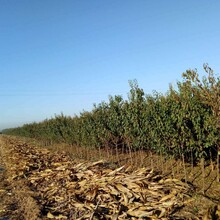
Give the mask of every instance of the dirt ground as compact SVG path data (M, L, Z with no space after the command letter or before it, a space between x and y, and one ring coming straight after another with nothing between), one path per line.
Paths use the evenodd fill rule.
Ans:
M24 180L8 181L10 177L11 173L9 171L9 167L12 165L7 161L8 153L5 149L5 143L0 136L0 220L26 220L30 219L31 220L40 219L37 217L40 211L40 210L36 202L33 198L34 194L27 186Z
M13 166L7 158L11 156L6 147L9 143L9 139L0 137L0 220L14 219L19 220L55 219L53 215L49 216L45 214L39 202L39 193L29 187L25 178L15 179L13 181L9 181L12 174L9 170ZM125 154L120 154L116 155L109 153L107 156L106 151L101 152L99 151L73 147L62 145L53 145L46 148L53 152L64 153L70 156L74 162L77 163L88 161L96 161L104 158L109 168L114 169L120 166L127 165L125 166L132 165L134 170L141 167L150 167L167 178L184 179L185 177L185 172L183 172L183 165L181 161L168 160L162 157L155 155L149 155L143 152L135 153L131 155ZM192 168L190 164L186 164L187 182L192 186L194 190L191 195L193 200L179 211L182 218L177 219L198 219L211 220L220 219L220 184L216 182L216 169L212 170L208 164L205 166L205 178L203 178L200 164ZM34 141L29 141L29 145L40 145ZM96 219L91 217L90 216L89 220ZM154 219L152 218L141 218L144 219ZM171 218L163 218L166 219L173 219Z
M6 181L6 171L3 162L2 154L1 153L0 160L0 219L3 220L7 220L10 214L9 208L10 204L11 196L10 189ZM3 143L1 142L0 142L1 145Z

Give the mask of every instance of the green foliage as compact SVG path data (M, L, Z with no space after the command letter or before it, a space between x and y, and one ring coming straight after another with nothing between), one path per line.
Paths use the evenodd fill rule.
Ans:
M220 119L220 82L219 78L215 77L213 71L205 64L204 69L207 75L200 80L196 70L188 70L184 73L182 82L177 82L176 89L171 86L165 95L155 92L151 95L145 95L143 89L139 88L137 81L129 81L130 89L127 100L123 100L122 96L110 96L108 102L103 102L94 106L91 112L82 112L79 116L69 117L62 115L57 115L53 118L39 123L26 124L21 127L4 130L2 133L37 138L47 144L63 142L73 145L92 147L96 148L109 147L118 150L125 147L129 150L148 150L160 153L177 158L184 156L186 159L192 157L194 161L204 157L217 146L219 145Z

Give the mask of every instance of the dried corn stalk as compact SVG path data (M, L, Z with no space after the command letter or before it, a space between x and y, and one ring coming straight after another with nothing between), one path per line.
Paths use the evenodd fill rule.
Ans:
M11 142L9 147L11 154L10 159L12 163L11 171L13 174L9 180L20 178L26 178L27 182L31 189L39 193L38 201L42 206L42 210L47 213L47 218L52 219L115 219L175 219L175 211L184 206L187 202L191 202L190 192L191 188L189 185L176 179L170 179L164 178L148 168L143 168L130 173L129 168L123 167L113 170L106 168L103 161L99 161L94 163L82 163L78 164L73 162L65 154L53 154L47 150L31 147L26 144Z

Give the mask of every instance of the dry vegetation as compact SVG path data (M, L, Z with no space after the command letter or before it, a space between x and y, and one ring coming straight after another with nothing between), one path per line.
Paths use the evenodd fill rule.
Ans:
M0 206L0 216L7 216L11 219L85 219L93 220L98 219L200 219L218 219L219 211L218 206L220 195L220 185L215 181L217 172L212 172L210 167L206 167L205 195L202 195L201 171L200 167L193 167L192 173L188 177L188 183L180 180L184 175L181 166L181 161L175 161L167 160L165 163L165 158L141 152L137 152L132 155L119 154L115 157L112 151L108 154L104 151L93 150L86 148L81 148L57 145L52 147L53 151L43 148L35 147L37 143L28 143L14 138L4 137L1 137L1 152L2 164L8 172L1 172L2 177L0 192L1 199ZM95 162L93 161L103 159L106 161ZM189 173L192 167L187 167Z

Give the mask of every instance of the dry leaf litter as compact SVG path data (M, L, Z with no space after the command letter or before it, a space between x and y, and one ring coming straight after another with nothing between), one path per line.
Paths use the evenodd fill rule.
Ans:
M94 163L76 163L70 160L65 154L60 153L55 154L43 148L37 148L23 143L19 143L11 141L8 146L10 157L9 159L13 165L10 171L13 175L8 179L11 181L18 179L25 178L30 188L34 191L38 192L38 197L36 198L41 206L44 213L49 219L87 219L91 220L100 219L110 219L114 220L127 219L183 219L176 214L176 211L192 201L190 194L192 190L191 186L179 180L166 178L162 176L150 169L146 168L139 169L134 172L128 167L123 167L113 170L108 168L102 160Z

